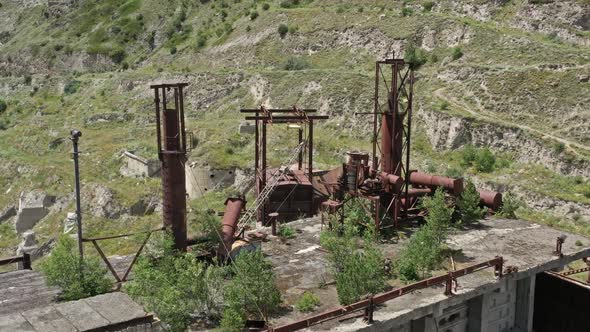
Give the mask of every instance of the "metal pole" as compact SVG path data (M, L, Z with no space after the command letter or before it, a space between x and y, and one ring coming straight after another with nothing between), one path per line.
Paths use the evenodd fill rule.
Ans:
M71 132L71 139L73 143L73 153L72 153L74 161L75 181L76 203L77 229L78 245L80 260L83 261L83 253L82 230L82 218L81 214L80 193L79 167L79 160L78 141L82 134L80 131L74 129Z

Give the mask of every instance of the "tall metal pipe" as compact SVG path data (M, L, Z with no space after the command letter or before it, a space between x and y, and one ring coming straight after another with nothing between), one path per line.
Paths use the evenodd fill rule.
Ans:
M78 143L79 139L83 134L79 131L75 129L71 131L71 136L70 138L73 144L73 153L75 180L76 209L77 227L77 233L78 245L80 261L84 260L83 259L83 252L82 217L81 211L80 192L80 183L79 162L79 158Z
M225 257L229 256L230 251L234 240L235 234L239 220L241 211L245 209L246 201L244 198L239 197L235 198L228 198L225 202L225 212L223 217L222 226L222 242L219 247L218 251L221 256Z
M189 84L183 83L152 85L155 94L156 116L157 120L162 120L157 125L159 156L162 163L161 169L163 196L163 223L166 228L171 228L174 239L174 245L177 250L185 251L187 244L186 213L186 190L185 175L186 149L186 137L184 121L184 106L182 89ZM173 107L168 107L169 93L172 93Z

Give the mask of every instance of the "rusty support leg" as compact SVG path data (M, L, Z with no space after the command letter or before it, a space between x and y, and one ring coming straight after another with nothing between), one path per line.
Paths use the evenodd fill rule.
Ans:
M262 192L266 186L267 178L267 158L266 154L267 150L267 122L262 120L262 139L261 146L262 144L261 169L261 185L258 193ZM260 221L263 226L267 226L267 212L266 203L261 205L260 209L260 213L261 219Z
M303 166L303 149L301 149L299 150L298 159L298 170L301 170ZM299 127L301 128L298 128L298 143L300 146L303 141L303 128Z
M309 148L309 161L308 170L309 182L313 184L313 128L313 120L310 120L309 125L309 142L308 140ZM310 190L310 201L309 212L310 216L312 216L314 211L314 190Z
M121 280L122 281L127 281L127 278L134 265L136 262L144 247L148 241L152 233L153 232L149 232L139 248L132 261Z
M108 260L104 253L101 249L96 241L97 240L92 240L92 242L97 251L107 266L107 267L115 278L117 282L121 282L122 281L113 267Z
M363 319L367 322L366 323L370 324L374 322L374 312L375 306L373 298L373 296L372 295L369 299L369 305L365 308L364 315Z

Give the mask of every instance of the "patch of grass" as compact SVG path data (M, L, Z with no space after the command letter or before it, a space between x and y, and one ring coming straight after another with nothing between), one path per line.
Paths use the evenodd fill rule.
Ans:
M462 49L459 47L453 47L451 51L451 55L453 60L457 60L464 56Z
M317 306L319 306L321 302L319 297L311 292L305 291L302 296L297 302L295 305L296 309L301 312L311 312L315 310Z
M283 238L288 239L294 238L296 233L294 229L292 227L285 225L280 225L278 229L278 236Z
M304 59L300 57L298 57L290 56L282 66L282 69L290 71L294 71L307 69L310 68L310 64Z

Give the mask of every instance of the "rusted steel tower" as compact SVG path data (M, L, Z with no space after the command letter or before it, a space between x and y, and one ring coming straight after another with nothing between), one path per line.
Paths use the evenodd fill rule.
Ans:
M380 206L384 206L387 213L391 213L395 225L401 216L406 216L410 205L410 199L403 199L408 197L410 181L410 157L412 106L414 75L413 69L402 59L388 59L381 61L377 61L375 69L375 86L373 128L373 149L372 153L373 169L378 167L377 151L381 152L381 159L378 173L384 185L383 192L380 196L380 202L376 202L376 227L380 223L378 213ZM378 140L379 131L381 132L380 145Z
M175 248L182 251L186 250L187 242L186 211L186 198L185 167L187 147L184 116L183 89L188 83L174 83L172 84L158 84L149 86L154 90L157 131L157 143L159 158L162 164L161 171L163 195L163 219L164 227L171 229L174 237Z

